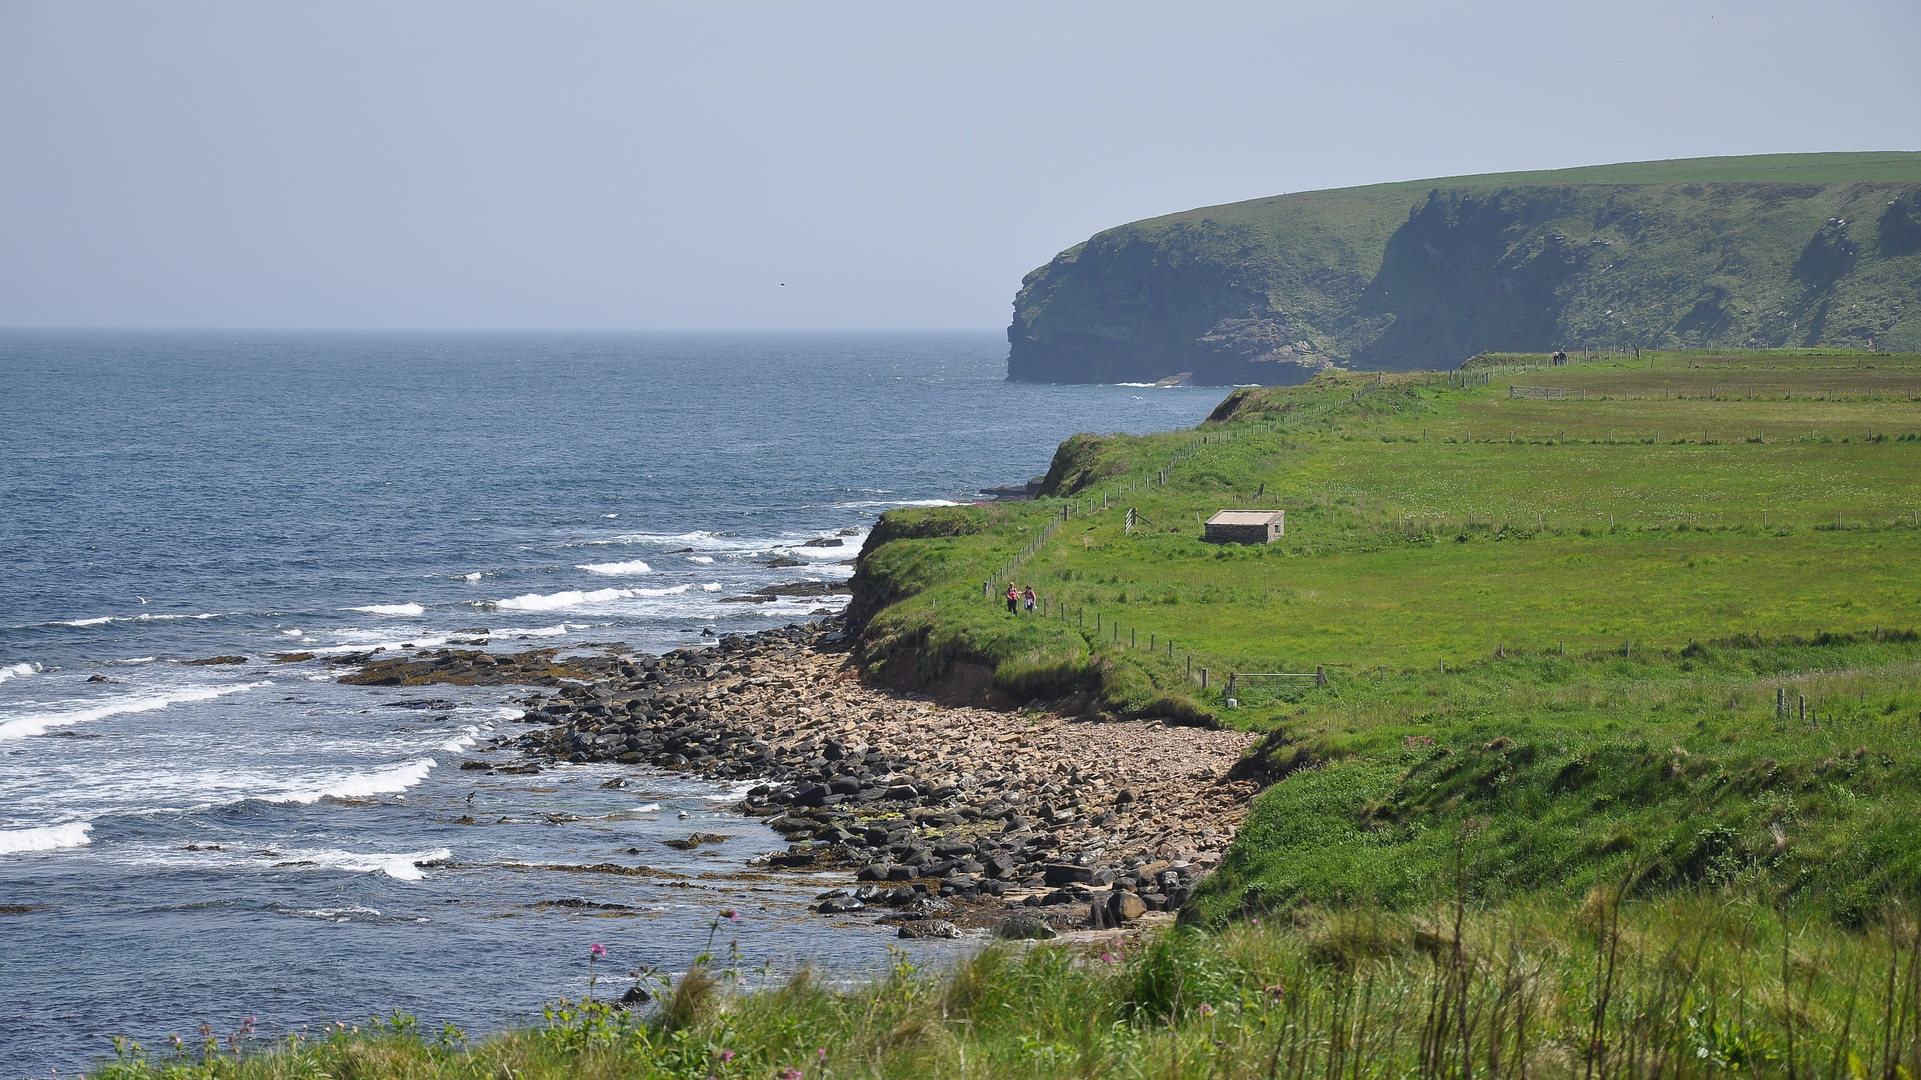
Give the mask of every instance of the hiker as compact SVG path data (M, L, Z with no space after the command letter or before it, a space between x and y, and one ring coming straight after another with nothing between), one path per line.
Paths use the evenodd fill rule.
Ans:
M1028 613L1032 613L1036 611L1037 605L1037 598L1035 593L1030 584L1023 592L1024 608Z
M1010 613L1017 613L1017 609L1019 601L1019 594L1015 585L1010 583L1006 594L1007 610Z

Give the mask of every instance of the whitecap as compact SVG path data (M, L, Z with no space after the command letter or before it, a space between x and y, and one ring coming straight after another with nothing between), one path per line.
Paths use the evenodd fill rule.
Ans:
M280 633L287 636L298 637L302 635L303 631L299 629L285 629L280 631Z
M687 557L687 561L699 564L709 565L714 564L715 560L712 556L697 555Z
M434 758L423 758L374 773L350 774L333 778L314 785L296 789L265 797L265 801L280 803L311 804L323 798L360 798L401 792L422 781L437 764Z
M640 560L577 565L576 569L587 571L592 573L611 576L615 575L646 574L654 572L650 565Z
M425 874L417 864L437 862L451 858L451 849L438 848L433 850L399 853L359 853L330 849L286 852L278 861L282 863L310 862L323 867L358 873L381 872L394 879L411 881L423 879Z
M349 608L345 610L371 614L393 616L418 616L424 614L424 609L420 604L410 602L401 604L371 605Z
M723 587L721 583L706 583L699 586L703 592L711 593L722 591Z
M634 808L632 812L638 813L653 812L658 812L661 808L658 802L650 803Z
M99 625L115 621L119 621L117 617L105 616L92 618L60 622L56 625L79 627Z
M270 680L220 687L203 687L159 692L137 693L82 708L36 713L11 714L0 720L0 741L36 736L50 729L101 719L113 715L144 712L162 709L172 704L208 700L225 695L272 685Z
M479 730L476 726L468 726L463 729L464 734L441 744L441 750L450 753L457 753L471 747L478 740Z
M496 608L514 610L554 610L623 599L647 598L684 593L690 590L691 584L661 589L622 589L610 588L590 591L568 590L550 594L529 593L518 597L495 601Z
M0 668L0 683L12 678L31 675L44 670L41 665L34 663L28 663L24 662Z
M80 822L60 825L8 830L0 830L0 854L36 851L47 851L84 846L90 843L91 824Z
M463 579L471 583L476 583L481 580L482 574L478 572L472 572L462 575Z

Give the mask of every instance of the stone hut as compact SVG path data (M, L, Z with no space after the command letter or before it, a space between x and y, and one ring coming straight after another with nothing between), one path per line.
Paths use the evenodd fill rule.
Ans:
M1284 535L1284 511L1221 510L1207 520L1204 527L1203 539L1210 543L1266 544Z

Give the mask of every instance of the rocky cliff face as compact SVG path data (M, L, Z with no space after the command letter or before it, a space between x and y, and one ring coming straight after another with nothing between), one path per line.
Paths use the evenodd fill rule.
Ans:
M1792 159L1720 159L1691 170L1708 179L1668 183L1606 183L1611 171L1633 177L1629 165L1540 176L1562 182L1527 183L1528 175L1314 192L1200 210L1113 228L1063 253L1024 279L1009 332L1009 379L1060 383L1150 382L1185 373L1203 385L1297 383L1334 364L1389 370L1452 366L1480 351L1542 351L1551 349L1816 346L1921 349L1921 326L1911 316L1921 297L1921 155L1801 155ZM1684 163L1661 163L1654 176L1690 175ZM1783 183L1748 178L1776 173L1797 178ZM1728 165L1779 160L1794 168Z

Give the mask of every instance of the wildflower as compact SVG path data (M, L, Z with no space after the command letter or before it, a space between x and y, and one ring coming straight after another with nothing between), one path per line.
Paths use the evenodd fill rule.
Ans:
M802 1071L797 1068L791 1067L787 1067L782 1069L777 1075L777 1080L802 1080L803 1076Z
M596 960L604 958L607 954L607 950L604 944L595 943L590 946L590 956Z
M170 1034L167 1038L170 1046L177 1050L181 1049L184 1044L180 1037L176 1034Z
M1196 1013L1201 1016L1207 1017L1211 1017L1215 1011L1211 1004L1207 1002L1201 1002L1196 1007Z
M723 1065L732 1063L735 1057L735 1052L731 1049L722 1049L719 1054L719 1060Z
M1103 952L1100 958L1102 963L1109 964L1117 963L1115 956L1110 952Z
M828 1056L828 1052L824 1047L817 1049L817 1061L824 1067Z
M731 922L737 923L740 918L739 913L732 909L726 909L721 912L721 917Z

